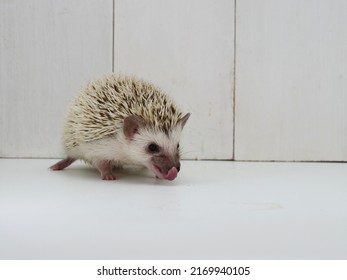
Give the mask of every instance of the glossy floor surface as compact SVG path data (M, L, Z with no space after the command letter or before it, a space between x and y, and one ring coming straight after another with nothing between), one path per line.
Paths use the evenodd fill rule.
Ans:
M47 159L0 159L0 259L347 259L347 164L339 163L270 163L206 161L184 161L177 179L171 182L155 179L147 170L129 169L118 171L118 181L101 181L97 171L81 163L76 163L63 171L51 171L47 168L56 161Z

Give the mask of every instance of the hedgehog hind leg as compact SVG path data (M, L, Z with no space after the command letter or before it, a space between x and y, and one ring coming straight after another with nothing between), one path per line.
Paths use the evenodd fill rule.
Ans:
M72 158L68 158L70 157L66 158L58 162L50 167L50 169L55 171L59 170L63 170L64 169L73 163L76 159Z

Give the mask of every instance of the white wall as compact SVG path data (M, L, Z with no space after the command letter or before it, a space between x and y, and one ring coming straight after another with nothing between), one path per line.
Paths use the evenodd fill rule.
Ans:
M235 159L240 160L312 160L347 161L347 1L341 0L303 0L265 0L261 1L244 0L237 1L236 92Z
M84 0L62 0L58 1L36 0L23 1L19 0L0 1L0 157L49 157L61 155L61 131L67 105L81 85L96 75L112 70L112 1Z
M222 0L145 0L77 0L73 1L33 0L23 1L0 1L0 157L53 157L62 156L60 141L63 118L68 104L80 87L89 79L112 71L112 63L116 72L135 74L153 81L173 96L185 111L190 111L192 116L185 130L183 144L186 158L219 159L231 159L234 153L237 160L316 160L347 161L347 155L347 16L347 2L343 0L290 0L243 0L236 3L236 42L235 139L233 139L234 43L234 1Z
M113 6L115 7L114 30L115 30L114 53L115 70L122 73L133 74L153 81L170 94L185 111L193 113L186 127L183 143L185 158L231 159L233 151L232 139L233 135L232 84L233 70L233 36L234 8L233 1L201 1L197 0L143 1L82 0L76 1L31 0L23 1L0 1L1 33L0 57L1 63L0 91L1 95L0 104L1 116L0 157L52 157L62 156L60 137L66 107L82 84L89 79L112 71L113 21Z
M229 0L165 0L133 0L129 1L115 0L115 70L142 76L158 84L175 98L185 111L192 113L185 129L182 144L187 158L231 159L233 155L233 108L232 103L233 84L234 42L233 38L234 26L234 2Z

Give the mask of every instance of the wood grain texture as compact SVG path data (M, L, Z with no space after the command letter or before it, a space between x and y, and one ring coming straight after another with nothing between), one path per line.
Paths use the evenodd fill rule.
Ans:
M263 1L246 0L237 2L236 87L236 95L235 156L236 160L282 160L347 161L347 16L347 2L342 0L331 1L297 0L289 1L267 0Z
M54 157L63 155L60 141L63 122L68 103L73 99L77 90L88 80L96 76L112 71L112 32L113 4L112 0L103 1L93 0L58 1L48 0L23 1L18 0L0 1L0 129L0 157Z
M233 92L234 1L222 0L218 1L208 0L204 1L196 0L171 0L167 1L155 0L133 0L129 1L115 0L115 71L140 76L155 83L172 96L183 109L192 114L185 128L182 146L185 152L184 158L214 159L231 159L233 152Z

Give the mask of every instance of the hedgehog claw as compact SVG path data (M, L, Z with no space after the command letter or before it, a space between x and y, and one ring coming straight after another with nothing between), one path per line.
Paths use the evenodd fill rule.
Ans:
M116 180L116 176L115 176L112 174L103 174L102 176L102 180Z

